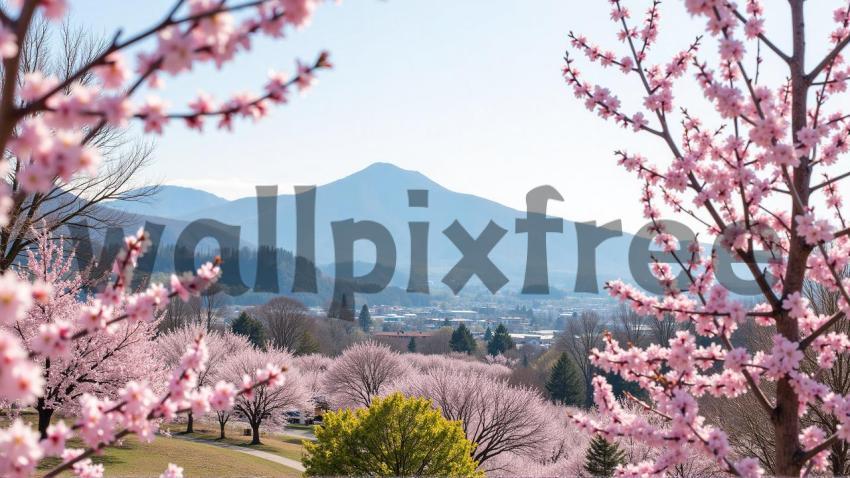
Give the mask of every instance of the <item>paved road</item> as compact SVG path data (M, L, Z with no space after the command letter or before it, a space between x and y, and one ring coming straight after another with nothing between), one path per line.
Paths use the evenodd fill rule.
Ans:
M285 427L281 433L285 435L294 436L303 439L314 441L317 439L311 430L295 428Z
M260 450L256 450L250 449L240 446L200 439L183 435L176 434L171 436L175 438L224 448L247 454L283 465L301 472L305 471L303 465L298 461Z

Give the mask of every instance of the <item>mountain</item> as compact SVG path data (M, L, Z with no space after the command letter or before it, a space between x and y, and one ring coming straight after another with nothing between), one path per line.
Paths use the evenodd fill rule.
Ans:
M146 194L143 189L134 190L127 193L131 198L137 192L144 196L142 199L130 201L113 201L105 204L110 208L119 209L129 213L145 216L153 216L169 218L176 218L193 213L195 211L216 207L226 204L228 200L202 190L178 186L167 185L156 188L152 195Z
M418 172L403 169L388 163L375 163L362 170L333 182L316 187L316 263L325 271L332 272L335 261L332 222L350 219L376 221L390 232L397 250L397 262L392 284L406 288L410 264L410 235L408 221L429 222L428 246L429 276L432 291L450 291L440 280L462 257L456 246L442 232L456 220L475 239L491 221L508 231L488 255L510 281L504 290L519 290L522 286L526 263L527 234L516 233L515 221L525 217L526 213L477 196L451 191ZM200 219L211 219L240 228L241 245L257 244L257 199L252 197L229 201L201 191L164 185L151 206L150 213L185 223ZM549 233L547 239L550 286L564 290L573 290L578 266L578 253L576 224L564 219L563 234ZM596 250L597 284L611 278L628 276L628 252L632 236L625 234L602 242ZM295 199L292 193L277 196L277 246L295 252ZM374 246L366 241L356 241L353 267L358 274L367 271L374 260ZM428 190L428 208L420 208L407 206L409 189ZM475 277L467 284L467 288L481 287L481 283ZM164 237L175 237L167 232Z

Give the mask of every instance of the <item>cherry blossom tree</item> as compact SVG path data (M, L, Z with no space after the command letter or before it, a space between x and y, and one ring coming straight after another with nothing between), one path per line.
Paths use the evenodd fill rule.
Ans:
M386 345L368 341L355 344L346 349L334 362L325 375L323 382L323 387L331 401L331 405L337 408L349 408L368 407L374 397L383 395L394 380L403 376L410 368L401 355L393 351Z
M294 357L294 365L297 369L309 394L311 402L317 407L326 408L330 405L323 386L325 375L333 363L333 359L320 354L312 354Z
M39 69L22 74L22 50L37 20L62 21L67 0L12 0L0 7L0 143L2 176L15 178L13 182L0 184L0 227L10 227L10 218L17 217L31 195L49 193L57 184L83 177L96 177L102 153L92 139L106 128L124 129L137 122L146 134L161 134L174 121L201 132L211 119L217 128L232 129L238 118L257 119L265 115L270 105L286 103L291 89L305 90L313 84L317 70L331 67L326 52L309 62L296 62L296 74L273 73L259 94L239 93L220 103L204 93L186 103L186 110L170 110L170 105L152 93L163 86L163 77L183 74L202 63L223 67L250 48L253 39L262 36L281 38L286 30L306 26L320 0L177 0L158 23L133 34L118 29L106 47L59 78ZM161 382L155 377L125 382L114 397L102 396L99 390L79 396L75 423L56 422L47 428L45 439L19 419L0 431L0 476L31 476L44 457L60 457L60 463L43 474L49 478L70 470L80 476L102 476L104 467L92 463L89 457L132 433L145 442L153 439L157 422L191 411L197 415L231 408L238 397L253 396L256 389L272 392L283 384L286 371L274 363L258 364L236 384L220 381L213 386L197 387L198 374L205 371L209 351L202 336L190 342L177 365ZM0 400L32 404L45 395L44 362L67 359L80 341L116 334L121 328L152 323L172 300L186 301L203 293L220 275L219 261L202 265L194 275L172 276L168 285L154 284L138 292L129 291L137 261L150 245L149 235L142 231L127 237L104 288L83 304L76 313L41 324L28 345L8 328L25 319L34 305L49 301L51 285L26 279L9 270L0 276ZM85 449L65 448L68 438L79 437ZM163 475L174 478L183 474L179 466L170 465ZM139 102L135 96L145 90L151 95Z
M548 418L545 431L537 440L537 445L534 450L521 450L517 452L510 451L498 454L489 459L485 467L489 470L498 470L498 474L503 475L536 477L557 476L580 476L584 473L582 469L585 459L585 453L590 441L591 435L587 433L579 432L567 416L567 408L550 404L544 404L543 412Z
M507 379L512 374L512 369L496 357L505 357L501 355L495 357L487 355L483 356L486 362L482 362L465 353L452 353L447 355L404 354L404 359L419 371L426 372L433 370L447 370L462 371L465 373L481 373L499 379Z
M690 324L692 331L680 331L663 346L623 347L609 335L591 355L594 366L638 384L650 397L645 405L671 424L662 429L626 411L616 402L604 377L593 378L594 398L606 422L578 415L574 418L582 427L605 434L638 439L663 450L657 457L621 468L622 475L660 474L686 461L686 450L699 450L716 460L726 471L741 476L758 476L763 472L756 458L731 453L728 433L703 419L698 400L702 396L731 397L750 394L771 419L775 473L787 477L824 469L832 443L850 438L850 397L833 391L801 366L805 352L816 355L818 368L829 369L850 346L847 335L832 328L850 309L850 280L840 275L850 258L850 232L843 216L839 182L849 176L841 160L850 147L848 117L840 107L850 74L842 52L850 41L850 3L834 1L834 30L828 33L805 29L812 2L789 0L784 12L790 39L784 43L765 31L766 12L760 1L684 0L686 12L705 23L705 35L683 40L680 52L665 60L651 60L660 30L660 1L649 0L642 24L636 26L625 1L611 0L611 18L621 45L619 54L597 45L572 31L563 75L577 98L600 117L657 140L670 154L654 161L624 150L615 152L620 164L640 180L643 210L656 243L675 262L651 264L664 294L655 297L617 280L605 285L613 296L632 305L636 313ZM743 263L760 293L755 307L737 298L714 278L720 247ZM618 72L637 89L627 94L644 100L639 104L627 104L605 86L585 81L576 66L578 54L600 67ZM660 217L665 209L699 224L717 244L708 254L696 240L683 250ZM737 328L749 318L776 332L767 351L754 351L732 345ZM840 294L839 310L832 314L817 314L802 292L808 280ZM839 425L832 435L817 426L801 427L801 415L816 404L835 417ZM702 95L681 93L689 87L696 87ZM814 44L822 44L815 59L811 56ZM759 259L759 251L767 251L768 260ZM768 71L782 71L772 79Z
M187 344L191 343L196 337L205 335L205 341L208 351L208 359L206 369L197 374L197 387L211 386L220 380L224 380L221 369L227 360L244 350L252 349L252 346L244 336L234 334L228 331L219 331L207 332L206 326L202 324L196 324L176 329L159 337L156 342L156 348L165 365L170 369L178 365ZM187 415L187 426L186 433L193 433L194 414L190 411Z
M284 386L274 387L258 386L250 392L237 397L233 409L239 416L247 421L252 430L252 444L260 444L260 426L264 423L280 424L285 423L284 412L308 409L310 397L309 392L297 371L291 369ZM283 368L292 365L293 357L288 351L273 348L263 351L250 347L239 352L224 363L221 368L221 375L233 383L250 380L251 374L270 363Z
M128 380L155 379L163 371L161 362L154 352L153 339L156 330L154 323L140 322L132 325L126 323L116 324L111 333L86 336L73 342L70 352L60 357L44 357L40 359L44 389L43 394L36 399L35 408L38 414L38 429L41 436L45 436L53 414L58 411L68 414L76 411L78 398L87 393L97 393L113 399ZM19 277L23 280L29 280L44 287L44 293L23 318L15 322L7 329L20 338L26 350L31 353L42 345L38 341L40 328L73 321L80 313L85 304L78 297L82 294L83 277L73 270L73 255L64 255L64 240L53 241L44 233L37 235L37 249L29 251L25 267L20 268ZM182 344L182 352L191 340Z
M546 413L549 409L545 400L539 393L527 388L510 386L505 378L498 378L490 374L469 368L460 361L441 367L435 367L418 374L410 373L401 376L391 387L407 395L430 399L448 420L460 420L467 437L475 446L472 456L485 470L500 471L489 464L495 456L505 453L529 457L538 457L552 435L547 434L550 417Z

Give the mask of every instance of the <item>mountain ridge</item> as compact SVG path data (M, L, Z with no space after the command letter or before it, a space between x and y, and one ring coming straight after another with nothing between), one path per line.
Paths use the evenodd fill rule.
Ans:
M409 222L428 222L429 281L433 287L445 288L439 281L462 257L458 249L442 232L456 221L475 239L491 220L507 232L492 250L490 257L509 279L508 289L521 288L524 276L528 234L516 233L516 220L526 218L526 213L476 195L450 190L417 171L403 169L390 163L374 163L349 175L316 187L316 264L323 269L336 261L331 223L350 219L376 221L390 232L396 247L396 267L392 285L406 287L410 257L410 241ZM200 219L211 219L240 228L240 245L257 244L257 199L249 196L230 201L208 193L218 199L209 204L203 202L196 208L190 196L181 199L179 192L203 199L205 191L166 185L161 188L167 193L155 202L150 214L186 223ZM547 233L550 285L563 289L571 289L575 282L578 259L576 226L572 220L564 219L563 234ZM599 244L596 256L597 284L604 280L628 275L627 264L630 235L624 234ZM277 195L277 247L295 252L295 194ZM374 247L358 240L353 247L357 274L365 272L362 265L374 262ZM407 192L411 188L428 190L428 208L409 207ZM481 285L476 277L468 285ZM190 204L172 204L180 200Z

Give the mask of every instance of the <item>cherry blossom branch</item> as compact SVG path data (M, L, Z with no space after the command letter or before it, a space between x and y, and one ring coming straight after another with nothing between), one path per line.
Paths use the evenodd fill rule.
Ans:
M829 437L821 443L813 448L806 450L802 452L801 461L804 463L812 459L821 452L826 450L830 448L835 442L841 439L837 432Z
M832 326L845 317L845 313L842 311L838 311L829 318L828 320L800 342L799 346L800 350L805 350L813 343L815 339L827 332Z
M829 179L810 188L813 192L814 191L821 189L832 184L840 181L850 176L850 172L846 172L839 175Z
M759 33L757 37L771 50L785 62L791 64L792 58L784 52L769 39L767 37L764 33ZM748 23L749 20L735 8L733 8L734 3L727 2L726 7L744 24Z
M30 102L15 112L16 116L25 116L45 108L47 100L54 95L66 89L93 68L106 63L109 56L114 53L127 48L146 39L171 26L194 22L223 13L233 12L262 5L272 0L254 0L230 6L226 5L227 0L219 0L218 5L208 10L178 19L173 18L185 0L177 0L167 16L159 23L137 34L125 41L118 42L121 31L116 32L114 40L110 46L88 63L80 68L50 90L40 98Z
M4 59L3 64L4 75L2 89L0 96L0 151L5 151L8 140L13 131L16 122L14 118L16 90L18 85L17 78L19 73L21 52L19 47L12 57ZM27 0L23 5L18 18L15 22L14 34L19 42L25 41L28 30L38 4L37 0Z
M812 71L805 75L804 78L807 84L811 84L818 76L822 72L831 65L841 52L850 42L850 35L847 35L826 55L818 65L814 67Z
M76 464L106 448L114 444L124 437L134 433L129 428L125 428L114 435L114 439L95 447L90 447L83 452L72 459L65 461L45 474L42 478L52 478L57 476L63 472L70 469ZM236 397L251 393L256 389L266 386L277 379L277 377L270 377L263 380L253 383L250 387L242 389L235 394ZM159 407L155 407L146 417L146 421L152 421L163 418L162 413ZM186 414L193 410L190 406L173 411L176 414ZM124 402L103 413L119 411L127 403ZM161 399L160 404L167 402L171 394L170 392ZM75 425L72 429L80 429L79 425ZM285 372L285 367L280 371Z

